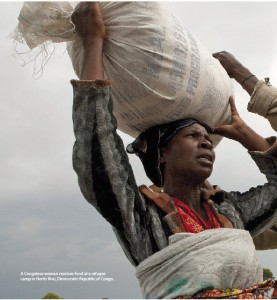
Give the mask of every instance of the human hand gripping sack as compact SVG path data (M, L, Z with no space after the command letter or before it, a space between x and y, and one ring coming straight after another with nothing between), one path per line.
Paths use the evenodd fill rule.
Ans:
M230 78L232 78L236 79L236 76L239 71L245 67L230 53L226 51L221 51L219 52L213 53L213 57L219 60L219 61L223 67L226 71Z
M84 43L86 43L95 38L100 38L104 39L106 35L106 31L105 27L100 10L100 6L99 6L98 2L80 2L76 7L71 17L73 24L75 25L75 29L78 35L82 38Z
M234 78L248 93L250 95L251 95L254 89L257 82L258 82L258 78L248 69L239 62L235 57L235 56L230 53L226 51L222 51L214 53L213 52L213 56L217 59L218 59L221 64L226 71L230 78Z

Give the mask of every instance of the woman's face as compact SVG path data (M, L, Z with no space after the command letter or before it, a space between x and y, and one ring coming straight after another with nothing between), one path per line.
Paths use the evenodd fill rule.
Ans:
M210 176L212 172L215 155L210 137L205 128L198 124L194 124L194 125L181 129L172 139L166 147L162 149L161 162L165 164L164 173L165 179L167 175L172 176L185 176L196 182L202 182Z

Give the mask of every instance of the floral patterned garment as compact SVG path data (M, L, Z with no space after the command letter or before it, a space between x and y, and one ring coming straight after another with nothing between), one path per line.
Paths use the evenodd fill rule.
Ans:
M265 292L269 290L276 285L275 281L271 279L268 279L261 283L253 286L246 289L214 289L197 293L191 298L198 299L212 299L210 298L217 299L270 299L265 296ZM183 297L179 297L176 299L180 299Z

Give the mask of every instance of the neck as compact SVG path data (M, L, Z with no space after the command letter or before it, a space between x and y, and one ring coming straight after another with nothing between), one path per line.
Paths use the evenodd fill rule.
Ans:
M170 180L165 180L164 187L164 191L172 197L176 198L181 201L188 205L197 212L199 213L202 211L201 202L201 191L202 181L201 183L197 183L189 182L190 181L185 179L179 180L175 178L174 181Z

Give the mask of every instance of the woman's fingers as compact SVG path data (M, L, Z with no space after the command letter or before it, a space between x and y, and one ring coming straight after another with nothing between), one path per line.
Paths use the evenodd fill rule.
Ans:
M84 39L89 39L99 37L104 38L106 34L106 30L101 13L100 7L98 2L80 2L76 7L71 17L72 22L75 26L76 32Z

